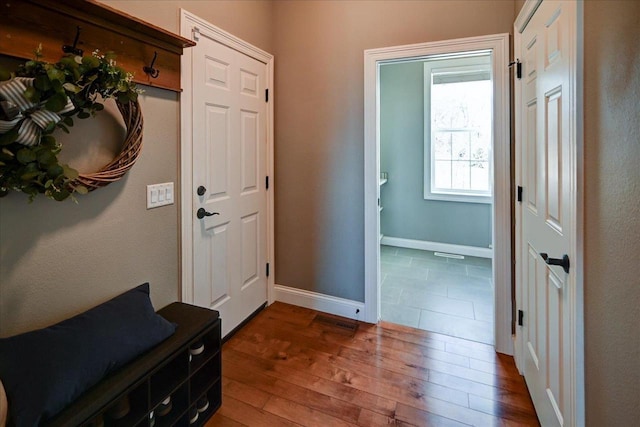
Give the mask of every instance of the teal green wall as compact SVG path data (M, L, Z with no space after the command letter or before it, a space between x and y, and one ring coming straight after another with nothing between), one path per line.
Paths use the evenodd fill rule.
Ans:
M423 62L410 62L382 66L380 73L380 127L381 171L388 172L389 181L381 187L381 202L384 208L381 214L381 231L385 236L487 248L491 243L491 205L487 204L425 200L423 194L424 154L424 141L423 118L424 111L423 94Z

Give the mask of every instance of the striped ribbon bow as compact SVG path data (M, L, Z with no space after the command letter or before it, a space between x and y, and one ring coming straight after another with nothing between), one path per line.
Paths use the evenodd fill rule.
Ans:
M12 79L4 82L0 82L0 101L3 100L9 106L11 110L16 110L17 114L9 120L0 120L0 134L3 134L11 130L21 122L16 142L28 146L33 146L39 144L42 131L52 122L56 124L63 119L58 115L72 111L75 107L69 98L67 98L67 103L63 109L57 113L46 110L41 106L28 100L25 96L25 91L34 84L34 78L16 77Z

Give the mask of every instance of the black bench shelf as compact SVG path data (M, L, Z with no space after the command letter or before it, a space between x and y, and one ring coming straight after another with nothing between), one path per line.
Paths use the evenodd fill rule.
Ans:
M157 311L162 317L178 325L174 334L160 344L101 381L50 421L49 426L116 427L202 427L221 405L221 322L218 312L178 302ZM109 416L107 411L128 395L130 409L125 417L115 419ZM194 408L198 400L205 396L209 402L208 409L198 414L198 420L190 424L190 409ZM173 409L163 416L158 416L156 411L161 402L170 395ZM190 357L189 347L199 341L205 343L202 354Z

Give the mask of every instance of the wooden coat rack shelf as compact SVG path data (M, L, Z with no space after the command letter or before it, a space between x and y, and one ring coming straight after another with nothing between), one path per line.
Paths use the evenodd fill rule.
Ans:
M25 59L32 59L36 48L41 44L44 61L57 62L63 54L62 45L73 46L77 33L77 28L80 27L77 47L83 50L86 56L97 49L102 52L113 51L117 56L116 60L118 65L125 70L134 74L134 82L180 92L180 57L184 49L196 45L193 41L184 38L92 0L5 0L0 6L0 54ZM149 66L157 55L152 67L158 71L156 79L143 69Z

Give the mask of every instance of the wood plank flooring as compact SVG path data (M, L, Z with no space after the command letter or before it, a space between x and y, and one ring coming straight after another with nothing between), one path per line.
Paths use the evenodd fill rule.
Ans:
M274 303L259 314L223 345L223 405L205 426L363 426L539 426L538 421L523 379L517 372L513 358L495 353L489 345L384 322L374 326L282 303Z

